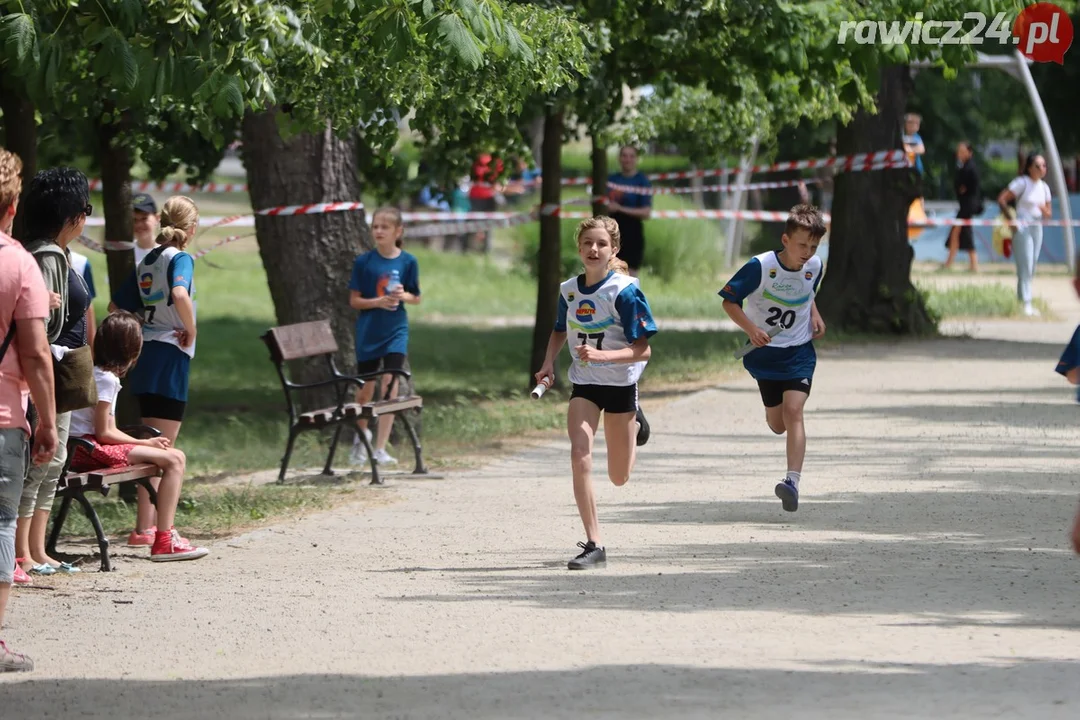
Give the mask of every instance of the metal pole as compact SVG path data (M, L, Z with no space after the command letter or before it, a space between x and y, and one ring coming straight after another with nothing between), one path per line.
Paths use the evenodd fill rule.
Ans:
M745 185L748 181L751 173L749 171L755 161L759 143L757 136L753 136L751 147L746 155L742 159L739 172L735 181L737 186ZM738 221L732 217L728 220L727 233L727 251L726 264L729 268L734 266L738 250L736 246ZM741 188L734 191L732 202L732 210L741 210L745 192Z
M1014 49L1014 55L1019 76L1028 92L1037 118L1046 148L1045 155L1048 166L1050 184L1059 201L1065 244L1066 262L1071 270L1076 266L1074 233L1071 223L1070 199L1059 154L1054 136L1040 96L1034 82L1025 58L1019 51Z

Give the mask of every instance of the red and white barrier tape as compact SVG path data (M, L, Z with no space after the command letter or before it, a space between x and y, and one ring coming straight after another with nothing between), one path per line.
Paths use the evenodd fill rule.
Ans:
M649 195L688 194L699 192L731 192L737 190L744 190L767 189L793 187L800 184L813 185L824 181L820 178L809 178L780 181L751 183L743 184L715 185L696 187L689 186L667 187L644 187L611 183L606 183L609 189L635 195Z
M131 192L146 192L155 191L173 193L248 193L248 185L241 183L208 183L201 185L194 185L182 182L165 182L135 181L131 184ZM104 183L99 179L91 179L88 187L92 191L101 191Z
M196 252L192 255L194 259L198 259L223 246L242 239L255 237L255 233L247 233L249 234L231 236L223 239L211 246L200 250Z
M647 174L647 178L652 181L659 181L700 177L708 177L741 172L760 173L819 168L835 168L842 171L855 171L876 170L908 166L908 161L903 150L883 151L796 161L785 161L742 168L721 168L691 171L682 171ZM562 185L591 185L591 178L581 178L563 178Z

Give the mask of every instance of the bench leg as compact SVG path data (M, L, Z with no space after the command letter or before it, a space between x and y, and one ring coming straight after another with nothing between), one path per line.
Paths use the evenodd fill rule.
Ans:
M372 473L372 479L369 485L381 486L385 484L379 475L378 464L375 459L373 449L371 443L363 432L358 432L358 436L361 442L364 446L367 452L368 459Z
M56 552L56 546L64 523L69 512L72 499L71 494L63 494L61 504L59 509L53 516L53 524L47 542L46 551L50 556L54 556Z
M136 480L136 483L144 488L147 492L151 503L156 509L157 503L157 493L153 486L150 478L143 478Z
M105 535L99 519L89 500L80 492L75 495L75 497L82 507L86 516L93 526L98 542L100 554L100 570L103 572L111 572L112 568L108 550L109 542Z
M333 476L334 474L332 467L334 459L339 442L341 434L343 430L343 425L339 423L336 427L334 433L325 465L322 474L328 476Z
M278 484L284 483L287 469L290 461L298 431L294 425L290 430L286 448L281 464L278 480Z
M422 456L422 447L419 439L411 423L408 419L406 413L400 413L400 418L406 429L414 449L415 459L413 474L427 474L428 471L424 464Z

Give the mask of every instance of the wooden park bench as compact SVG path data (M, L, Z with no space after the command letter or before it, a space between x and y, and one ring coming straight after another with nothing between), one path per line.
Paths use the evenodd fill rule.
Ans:
M157 502L156 492L150 480L161 475L160 468L152 464L141 464L76 473L68 472L76 449L81 446L88 451L92 450L92 444L79 438L70 438L67 445L68 454L59 479L56 498L61 500L60 508L53 516L53 523L47 544L47 554L53 555L73 500L78 502L93 527L100 552L100 568L102 572L110 572L112 568L108 550L109 542L101 525L98 515L86 494L93 492L108 496L111 486L134 481L147 490L153 503ZM148 426L141 425L120 428L125 432L139 439L158 437L161 431Z
M321 320L272 328L261 337L268 347L284 391L289 419L289 435L278 478L279 483L284 481L297 436L302 432L333 427L334 432L322 475L333 475L332 465L342 431L347 425L355 430L358 419L377 420L383 416L398 413L414 449L415 459L413 474L428 474L422 456L421 443L409 419L402 411L412 408L422 409L423 400L418 394L379 400L362 405L353 402L355 390L384 374L396 375L406 380L412 376L405 370L388 370L359 375L345 375L338 370L333 357L339 349L328 320ZM325 377L313 383L296 383L290 380L285 365L290 361L324 356L326 363ZM332 387L336 394L336 405L306 412L299 412L296 391ZM358 432L359 439L366 448L372 474L371 485L383 484L370 442L363 434Z

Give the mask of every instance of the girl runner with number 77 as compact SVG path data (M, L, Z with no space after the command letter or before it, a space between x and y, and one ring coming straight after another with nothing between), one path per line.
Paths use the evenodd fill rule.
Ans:
M600 540L596 505L591 478L593 445L602 411L607 447L608 477L615 486L622 486L628 481L636 459L636 447L647 443L650 428L639 406L637 383L651 354L649 339L657 330L649 306L636 278L629 276L627 265L616 257L621 245L618 224L610 217L595 217L582 221L576 232L577 247L586 272L561 284L557 316L542 368L534 375L537 383L549 385L554 381L554 361L570 334L574 343L571 352L572 361L568 375L573 386L567 419L575 500L586 532L586 542L577 544L583 550L567 564L572 571L606 566L606 551Z
M767 252L754 257L736 273L720 292L725 312L746 333L755 349L745 354L743 365L757 382L766 411L767 426L777 435L787 433L787 474L774 489L785 511L794 512L798 509L799 487L806 446L803 411L810 392L817 357L811 340L824 336L825 326L814 301L822 276L822 260L814 254L826 228L820 211L811 205L800 204L791 209L782 238L783 250Z

